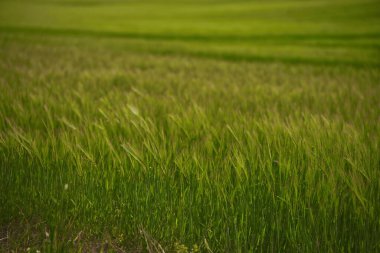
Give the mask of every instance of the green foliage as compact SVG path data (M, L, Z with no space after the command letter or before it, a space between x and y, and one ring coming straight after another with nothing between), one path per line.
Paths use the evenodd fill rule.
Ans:
M0 8L0 251L60 252L64 251L145 252L379 252L380 214L380 97L378 1L351 1L187 2L164 2L113 1L109 3L98 1L1 1Z

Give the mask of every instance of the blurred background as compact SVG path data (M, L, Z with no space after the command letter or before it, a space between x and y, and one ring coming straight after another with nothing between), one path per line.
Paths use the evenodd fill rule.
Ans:
M286 0L252 1L198 0L194 1L146 0L137 1L119 0L102 1L98 0L72 0L31 1L15 0L11 1L1 0L0 5L0 32L22 33L69 37L93 37L97 39L116 38L126 38L126 49L147 51L164 54L188 54L214 58L223 58L229 60L303 62L361 65L380 65L380 2L376 0L318 0L310 1Z

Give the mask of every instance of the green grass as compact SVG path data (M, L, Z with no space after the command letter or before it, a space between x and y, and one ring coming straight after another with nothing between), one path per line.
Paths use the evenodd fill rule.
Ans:
M380 5L378 1L200 1L36 1L0 1L0 251L83 252L93 251L128 252L220 252L380 252L380 22Z

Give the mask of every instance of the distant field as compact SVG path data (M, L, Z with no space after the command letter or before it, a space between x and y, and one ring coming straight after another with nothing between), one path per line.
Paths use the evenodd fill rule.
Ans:
M227 1L223 0L171 1L29 0L0 1L0 252L89 252L380 252L380 2L360 0L306 1Z

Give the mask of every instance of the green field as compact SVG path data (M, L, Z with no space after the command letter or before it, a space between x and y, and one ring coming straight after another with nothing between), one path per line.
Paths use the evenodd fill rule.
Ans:
M380 0L273 0L267 1L185 0L181 1L161 0L0 0L0 252L297 252L380 252Z

